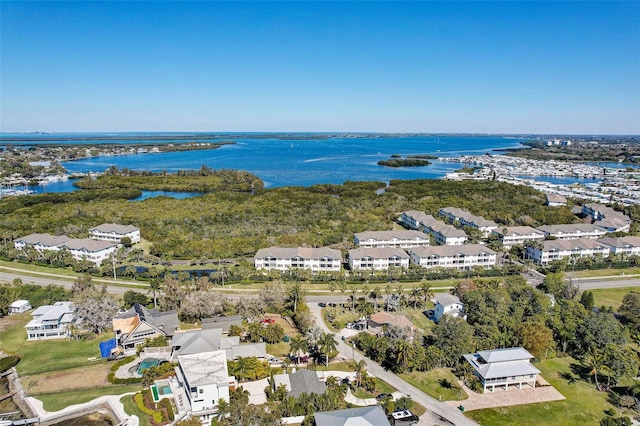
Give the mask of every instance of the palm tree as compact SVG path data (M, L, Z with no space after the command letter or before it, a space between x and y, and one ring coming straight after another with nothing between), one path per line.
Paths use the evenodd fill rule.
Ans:
M374 300L374 306L376 313L378 310L378 300L383 296L379 287L374 287L371 291L369 295L370 298Z
M421 295L421 291L419 288L415 288L411 290L410 296L412 300L413 306L414 310L415 309L417 305L418 299Z
M329 354L337 349L337 342L335 339L335 335L331 333L322 333L318 342L320 349L320 353L325 355L326 364L328 367L328 362Z
M218 407L218 415L219 419L223 418L228 414L230 410L230 406L229 402L221 398L220 398L217 403Z
M357 387L360 387L362 383L362 377L364 373L366 370L366 363L364 359L357 361L355 359L351 361L350 360L349 365L350 369L355 372L356 376L356 383Z
M290 348L289 354L295 356L296 361L296 365L298 365L299 359L301 353L305 353L308 349L308 343L306 339L302 337L298 336L293 336L289 342Z
M594 376L595 381L596 389L601 390L598 381L598 374L603 368L605 360L603 351L598 349L590 351L588 355L584 358L583 363L589 370L589 375Z
M429 298L433 296L433 293L431 289L431 284L426 281L427 280L422 280L420 284L420 291L422 294L424 298L424 304L425 308L426 308Z
M393 290L392 289L391 285L388 283L385 287L386 301L385 311L388 311L390 295L391 295Z

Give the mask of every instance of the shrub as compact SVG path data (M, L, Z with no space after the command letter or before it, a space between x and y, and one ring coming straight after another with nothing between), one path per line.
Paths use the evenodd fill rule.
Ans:
M16 366L20 361L20 357L16 355L11 355L0 359L0 373L3 373L11 368Z
M154 410L149 409L144 402L144 396L142 392L134 394L134 400L139 410L145 414L151 417L154 423L158 424L162 423L163 419L162 413Z
M122 365L132 362L135 358L134 356L130 356L118 361L113 365L112 365L110 373L108 375L107 379L110 383L115 384L136 384L141 382L142 378L131 378L123 379L114 377L116 372Z

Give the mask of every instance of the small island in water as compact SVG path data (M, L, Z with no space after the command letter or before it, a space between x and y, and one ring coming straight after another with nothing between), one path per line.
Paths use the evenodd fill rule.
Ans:
M392 167L416 167L427 166L433 164L426 159L437 159L437 156L429 155L409 155L404 158L398 154L393 154L389 160L381 160L376 163L381 166Z

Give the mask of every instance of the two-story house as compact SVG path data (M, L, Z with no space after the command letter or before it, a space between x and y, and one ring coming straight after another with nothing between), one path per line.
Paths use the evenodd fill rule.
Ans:
M40 340L60 338L67 338L70 334L70 327L76 324L76 317L74 313L74 307L71 301L63 301L54 303L54 305L44 305L39 307L31 313L32 319L25 327L28 340Z

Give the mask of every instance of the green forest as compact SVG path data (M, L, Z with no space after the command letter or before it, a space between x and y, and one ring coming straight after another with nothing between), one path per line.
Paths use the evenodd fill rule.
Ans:
M153 254L181 258L218 258L251 256L260 248L274 245L289 246L331 246L342 249L353 248L353 234L367 230L391 230L401 211L414 209L435 215L441 207L455 206L507 226L570 223L578 220L571 212L570 207L548 207L544 205L545 195L531 188L492 181L479 182L434 180L394 180L387 185L382 182L346 182L340 185L325 184L308 187L285 187L265 189L258 178L246 172L205 170L181 174L158 174L131 176L121 173L111 173L78 184L84 189L71 193L40 194L23 197L10 197L0 200L0 237L4 241L36 232L68 235L72 237L87 237L89 228L104 223L132 224L140 228L143 238L151 242L150 250ZM141 190L207 191L206 195L184 199L161 197L131 202Z

